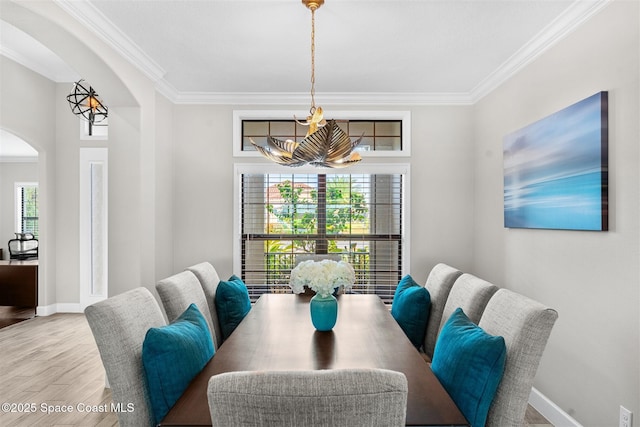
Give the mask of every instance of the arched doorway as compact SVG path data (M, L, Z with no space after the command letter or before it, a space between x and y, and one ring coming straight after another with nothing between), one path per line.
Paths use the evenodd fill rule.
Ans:
M23 265L22 261L10 260L8 241L15 238L17 233L31 233L38 241L43 238L39 228L39 200L38 195L39 179L38 162L39 156L37 150L17 135L0 128L0 270L0 277L11 277L10 281L4 281L3 286L12 287L17 289L2 289L0 296L0 328L34 317L36 313L37 299L37 259L31 259Z
M108 258L109 294L116 294L129 289L134 284L155 284L155 264L153 243L155 239L154 217L155 151L154 147L156 95L153 83L112 53L111 49L86 34L81 25L53 3L10 3L2 10L2 18L44 44L99 90L109 107L109 134L107 142L81 141L78 135L77 118L71 114L64 98L68 93L67 86L54 85L48 111L40 112L38 102L34 99L20 110L22 117L17 114L4 114L0 119L0 123L15 119L19 125L29 126L28 130L39 131L41 127L35 126L24 116L53 117L46 147L54 147L41 161L46 163L47 174L45 182L51 182L46 196L55 206L51 222L52 237L49 241L52 246L47 252L54 255L50 267L44 273L47 282L40 290L40 303L44 309L42 314L82 311L80 267L79 220L80 203L78 186L80 147L108 147L110 168L115 172L109 175ZM0 104L11 104L10 96L20 97L18 90L7 83ZM6 111L15 107L7 105ZM52 109L59 113L52 116Z

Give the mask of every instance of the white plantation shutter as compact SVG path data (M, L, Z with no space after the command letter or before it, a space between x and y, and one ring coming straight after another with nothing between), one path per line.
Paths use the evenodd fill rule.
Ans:
M239 203L241 275L248 287L252 301L265 292L290 292L288 285L290 272L296 263L296 256L312 254L331 254L351 263L356 271L356 284L352 291L359 293L373 293L390 303L403 271L404 202L403 198L406 175L402 173L358 173L333 172L321 173L295 173L290 173L239 173Z

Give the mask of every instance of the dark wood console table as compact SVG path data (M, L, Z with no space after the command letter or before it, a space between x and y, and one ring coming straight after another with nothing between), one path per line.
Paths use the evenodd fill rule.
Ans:
M38 303L38 260L22 261L12 260L10 261L0 260L0 306L7 306L30 307L36 308Z

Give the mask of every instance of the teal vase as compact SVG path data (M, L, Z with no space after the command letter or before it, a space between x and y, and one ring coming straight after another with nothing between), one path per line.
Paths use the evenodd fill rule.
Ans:
M319 331L330 331L335 326L337 319L337 311L338 307L337 300L332 294L326 297L319 296L321 294L317 294L311 298L310 305L310 313L313 326Z

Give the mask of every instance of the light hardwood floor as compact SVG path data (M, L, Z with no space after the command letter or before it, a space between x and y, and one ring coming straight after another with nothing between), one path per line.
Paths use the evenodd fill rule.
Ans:
M0 306L0 328L1 328L27 320L35 317L35 308L25 308L9 306Z
M67 426L107 427L119 425L114 412L89 412L86 408L109 408L111 401L110 391L104 388L104 372L97 348L89 327L83 314L57 314L47 317L38 317L0 329L0 403L15 404L13 409L21 409L21 412L6 412L4 405L0 411L0 427ZM528 427L552 426L530 406L527 412ZM71 412L61 412L62 406L71 408ZM35 412L25 412L34 406ZM46 413L50 407L52 413Z
M4 405L0 411L0 425L4 427L19 426L118 426L117 418L114 413L87 412L86 407L109 404L111 400L110 390L104 388L104 372L95 342L83 314L57 314L46 317L39 317L0 329L0 402ZM16 405L13 409L21 412L6 412L5 403ZM61 406L71 406L72 412L61 412ZM47 413L48 408L57 406L51 413ZM33 408L36 412L25 412Z

